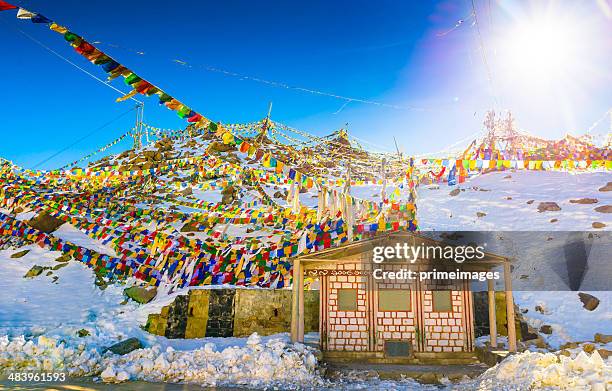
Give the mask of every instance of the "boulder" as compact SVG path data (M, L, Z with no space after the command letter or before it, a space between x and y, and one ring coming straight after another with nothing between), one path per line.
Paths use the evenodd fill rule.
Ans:
M580 300L583 304L583 307L588 310L591 311L595 310L598 306L600 302L600 300L594 296L585 293L579 292L578 295L580 299Z
M600 188L599 187L599 191L603 192L612 191L612 182L608 182L606 185Z
M72 256L70 254L66 253L61 256L55 259L56 262L62 262L60 263L69 262L72 258Z
M24 250L15 253L11 255L11 258L20 258L24 256L31 251L29 250Z
M535 200L529 200L525 203L528 204L529 204L529 205L533 203Z
M553 211L560 211L561 209L557 203L555 202L541 202L538 206L538 212Z
M539 330L540 332L548 335L552 334L553 331L552 326L548 325L542 325Z
M222 203L226 205L234 202L236 193L237 193L237 189L233 186L229 185L223 189L221 193L222 195Z
M594 210L601 213L612 213L612 205L604 205L596 208Z
M51 269L54 271L56 271L68 265L68 263L60 263L56 265Z
M232 151L236 150L236 149L235 145L229 144L224 144L220 142L214 141L208 146L207 151L209 153L215 153Z
M124 294L133 300L141 304L145 304L149 302L154 299L157 293L157 288L155 287L151 288L147 288L143 287L133 286L124 290Z
M460 189L456 189L452 190L449 194L451 196L458 196L456 195L460 194Z
M80 329L79 331L78 329L77 335L82 338L90 335L90 332L88 330L84 329Z
M612 354L612 351L606 349L600 348L596 349L596 350L599 354L603 360L607 360Z
M567 342L560 346L560 349L573 349L578 347L579 345L579 343L577 342Z
M24 275L24 278L33 278L40 275L46 268L41 266L35 265Z
M477 212L476 214L478 218L486 216L487 214L483 212Z
M591 343L586 343L582 345L582 347L583 351L590 354L591 353L595 350L595 345Z
M120 355L124 355L132 351L143 348L143 346L140 341L136 338L130 338L113 345L105 350Z
M570 200L570 203L583 204L593 204L598 202L598 200L594 198L582 198L580 199L574 199Z
M42 212L33 218L26 223L33 228L37 229L46 233L50 233L54 231L62 225L65 222L50 215L46 212Z
M550 220L550 223L553 223L558 222L558 219L554 218Z
M592 225L593 228L605 228L606 226L606 224L601 222L593 222Z
M599 333L596 333L594 336L594 340L596 343L600 343L604 344L612 342L612 335Z
M188 187L180 191L180 194L184 196L192 195L193 193L193 189L190 187Z

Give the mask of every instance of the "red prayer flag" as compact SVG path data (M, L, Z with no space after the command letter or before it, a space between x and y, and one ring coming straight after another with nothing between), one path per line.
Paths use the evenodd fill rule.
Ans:
M4 1L2 1L0 0L0 11L3 11L13 9L17 9L17 6L15 6Z

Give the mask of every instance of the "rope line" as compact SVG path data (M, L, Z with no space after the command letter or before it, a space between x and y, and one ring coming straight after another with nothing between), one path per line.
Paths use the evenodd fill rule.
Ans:
M33 169L37 169L36 168L50 160L64 152L75 145L89 137L100 130L101 130L118 120L130 113L132 111L140 106L136 105L128 110L97 128L88 133L74 142L57 152L33 166Z
M69 64L73 66L94 79L104 85L114 90L123 96L127 94L126 93L94 75L60 54L43 43L20 29L9 25L4 21L0 18L0 22L6 26L20 33L32 41L56 56ZM141 104L143 103L132 96L130 99Z

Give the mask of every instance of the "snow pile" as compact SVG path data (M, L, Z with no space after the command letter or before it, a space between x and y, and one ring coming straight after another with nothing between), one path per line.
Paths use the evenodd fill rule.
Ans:
M610 360L604 361L597 351L590 355L580 352L575 358L567 357L562 355L558 356L552 353L524 352L510 356L496 366L491 368L478 378L471 381L464 382L452 386L453 389L469 390L473 389L484 390L521 390L525 389L552 390L582 390L605 391L608 384L612 384L612 364Z
M55 339L40 335L37 339L27 340L23 335L10 339L6 336L0 336L0 372L7 370L24 370L52 372L57 371L65 371L70 376L90 376L100 372L101 355L94 349L87 350L83 343L75 347L67 347L64 342L59 342Z
M105 382L118 382L128 380L143 380L153 382L180 382L193 383L210 386L227 385L246 385L254 387L277 385L287 386L309 384L313 386L324 382L316 370L317 361L311 349L301 344L289 344L280 339L273 339L263 343L258 334L253 334L248 339L245 347L229 347L218 351L214 343L206 343L203 348L187 351L177 351L170 347L163 351L159 345L149 348L134 351L124 356L113 356L104 360L105 369L100 375Z
M218 350L214 343L206 343L201 349L179 351L167 346L165 352L159 344L149 348L139 349L123 356L116 355L109 352L101 354L95 349L87 349L83 343L75 347L66 347L65 342L43 336L28 341L22 336L10 339L6 336L0 337L0 370L64 371L70 376L100 376L104 382L121 382L129 380L143 380L153 382L173 382L192 383L209 386L226 385L246 385L254 387L280 385L284 387L297 386L301 384L322 385L323 381L317 370L317 361L312 349L300 344L290 344L282 339L271 339L264 343L256 333L247 338L246 346L233 346Z

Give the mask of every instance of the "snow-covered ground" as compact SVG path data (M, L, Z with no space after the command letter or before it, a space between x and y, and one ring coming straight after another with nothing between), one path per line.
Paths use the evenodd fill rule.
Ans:
M61 369L75 375L95 376L110 382L126 380L185 382L210 386L234 386L293 388L324 388L432 390L438 387L422 385L410 380L392 382L358 377L329 381L318 373L314 353L304 346L290 344L287 335L241 338L207 338L188 340L172 340L148 334L141 329L149 313L156 313L177 295L160 293L152 303L141 305L124 301L123 286L111 285L102 291L94 285L94 273L79 262L60 263L54 260L62 254L28 245L30 252L21 258L10 258L18 249L0 251L0 369ZM612 192L598 192L599 188L612 180L610 174L600 173L575 175L551 172L507 172L486 174L461 185L462 190L456 197L448 194L453 189L442 184L436 190L419 189L419 222L422 229L443 230L593 230L592 223L596 221L612 226L609 214L594 211L594 207L612 204ZM476 379L448 385L448 389L480 390L521 389L581 389L604 390L612 385L612 358L603 361L597 354L576 353L570 357L530 352L514 355ZM568 341L592 341L594 332L612 334L612 291L590 292L602 301L595 311L586 311L573 291L544 292L515 292L516 304L529 311L524 314L532 326L551 325L554 333L544 338L553 349ZM54 234L72 242L109 254L113 250L66 224ZM123 356L103 352L105 347L129 337L137 337L146 347ZM556 201L562 211L537 213L538 202ZM23 277L33 265L48 267L40 276L27 279ZM573 204L569 199L597 198L598 204ZM372 186L354 189L370 196L381 190ZM199 199L217 198L218 193L196 193ZM304 201L317 204L311 194L303 194ZM90 335L80 338L77 332L85 329ZM487 216L477 217L475 212L484 212ZM535 305L543 308L542 312L535 311Z
M444 184L419 187L417 203L418 209L419 227L424 230L543 231L571 231L594 230L592 223L597 222L606 224L605 230L612 229L612 214L594 211L597 206L612 205L612 192L602 192L598 190L612 180L612 174L605 172L575 174L550 171L506 171L484 174L471 179L460 185L451 187ZM538 212L537 208L540 202L556 202L562 210L554 211ZM582 198L593 198L599 201L594 204L577 204L569 201ZM461 189L458 195L452 197L449 193L455 189ZM477 212L486 213L486 216L478 217Z

